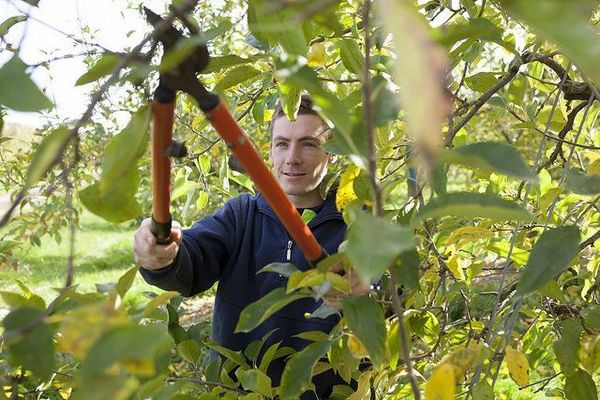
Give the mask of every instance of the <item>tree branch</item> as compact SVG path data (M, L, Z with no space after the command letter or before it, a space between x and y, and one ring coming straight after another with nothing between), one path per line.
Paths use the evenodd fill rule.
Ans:
M567 120L565 124L559 133L558 136L561 140L557 142L556 146L553 152L547 160L536 169L538 173L543 169L549 167L556 159L558 155L562 153L562 147L563 141L568 132L572 130L577 114L587 106L587 102L582 102L575 107L569 114Z
M593 245L596 240L600 239L600 230L599 230L587 239L581 243L580 242L579 249L580 251L589 246Z
M110 76L91 97L92 99L85 112L65 138L61 144L54 158L42 175L43 176L57 164L62 159L67 148L71 141L77 137L80 128L82 127L91 119L93 110L101 100L108 89L116 80L120 71L129 65L132 61L136 60L145 44L153 39L170 27L175 18L173 13L166 18L128 54L119 63L114 69ZM0 221L0 228L6 225L15 209L24 198L29 188L23 188L18 194L15 200L9 209L4 215ZM194 8L198 0L187 0L178 8L183 12L189 12Z
M463 119L450 131L448 133L445 139L445 145L450 147L455 136L461 128L465 126L474 116L481 107L496 93L509 83L515 76L519 72L519 68L525 63L530 61L531 53L525 53L522 55L516 56L512 61L509 66L508 72L493 86L478 99L476 100L471 109Z

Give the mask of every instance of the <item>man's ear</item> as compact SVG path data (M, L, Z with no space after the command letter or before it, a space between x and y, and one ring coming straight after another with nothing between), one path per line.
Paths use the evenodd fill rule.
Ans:
M329 153L329 163L335 163L337 160L337 154L331 153Z

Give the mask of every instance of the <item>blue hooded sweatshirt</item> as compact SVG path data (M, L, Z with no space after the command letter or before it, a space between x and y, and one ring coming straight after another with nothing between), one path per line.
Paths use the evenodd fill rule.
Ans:
M273 315L252 331L247 333L234 333L240 313L246 306L258 300L276 288L285 287L287 278L273 272L256 274L260 269L273 262L291 263L301 270L309 269L308 263L262 195L243 194L230 200L214 215L205 217L183 232L183 236L176 259L170 266L154 271L141 269L141 274L148 283L166 290L178 291L185 296L193 296L209 288L218 281L212 324L212 339L219 345L237 351L244 350L249 344L273 331L263 346L263 351L275 343L281 342L280 347L287 346L299 351L311 342L293 336L301 332L314 331L329 332L340 319L336 314L323 319L305 317L321 305L311 298L298 300L288 305ZM335 205L335 196L331 195L325 200L321 209L308 225L328 254L336 253L347 228ZM314 380L319 398L325 397L334 384L344 383L330 371L319 375ZM285 360L281 358L273 361L268 371L274 387L279 384Z

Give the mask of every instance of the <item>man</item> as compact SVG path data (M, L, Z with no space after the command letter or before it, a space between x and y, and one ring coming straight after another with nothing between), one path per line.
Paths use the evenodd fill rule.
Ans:
M244 194L230 200L214 215L205 217L183 232L176 223L172 231L173 242L167 245L158 245L150 230L150 219L144 220L135 235L134 248L137 263L142 266L141 273L147 282L167 290L177 290L185 296L192 296L209 288L218 281L212 324L212 339L220 345L235 350L243 350L251 343L273 331L263 347L263 352L273 343L281 342L281 347L288 346L298 351L310 343L294 336L302 332L317 331L329 332L338 321L338 316L306 319L305 315L317 309L321 303L310 299L302 299L290 304L269 318L250 333L233 333L240 313L249 304L256 301L276 288L286 286L285 278L275 273L256 273L272 262L290 262L303 271L310 267L306 260L263 197ZM319 187L327 171L328 163L335 161L335 155L325 152L322 146L329 134L329 128L313 109L311 99L303 95L296 121L289 121L278 103L269 128L271 133L270 158L273 164L273 172L278 182L300 213L309 208L317 215L308 223L316 238L329 254L335 253L344 237L346 226L341 215L336 208L334 195L330 194L325 200L321 197ZM334 384L343 383L330 372L318 375L314 381L319 399L327 396ZM274 386L278 386L284 364L283 358L272 362L268 372ZM368 293L368 286L359 282L355 276L349 276L353 296ZM327 300L333 305L339 304L332 293ZM302 398L314 398L307 392Z

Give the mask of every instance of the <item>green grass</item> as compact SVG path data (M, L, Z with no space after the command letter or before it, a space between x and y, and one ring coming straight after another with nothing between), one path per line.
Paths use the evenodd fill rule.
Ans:
M132 224L111 224L85 211L80 222L82 229L77 231L75 236L74 283L79 285L79 292L95 292L97 283L117 282L120 277L135 264L131 247L136 226ZM40 246L24 246L19 252L20 265L18 271L6 270L0 274L0 290L20 292L14 280L19 280L48 302L57 295L55 288L63 287L66 279L69 250L69 231L65 228L61 231L62 240L60 244L50 237L43 238ZM127 302L137 302L145 291L159 292L159 289L146 284L138 274L126 298Z

